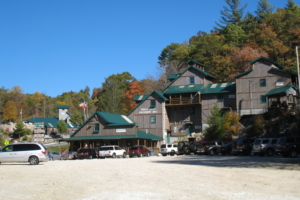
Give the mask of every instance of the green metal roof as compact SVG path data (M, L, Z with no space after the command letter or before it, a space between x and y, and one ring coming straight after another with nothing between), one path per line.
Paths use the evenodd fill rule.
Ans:
M129 116L137 107L138 109L139 105L141 105L147 98L153 94L156 94L164 100L168 100L168 98L164 96L164 94L160 92L156 91L153 91L153 92L147 95L146 94L144 98L143 96L143 100L134 108L126 115Z
M181 73L177 74L170 74L167 78L168 80L172 80L177 78L180 74Z
M69 106L63 105L58 105L57 108L60 109L69 109Z
M70 137L73 137L84 125L90 121L90 119L96 115L97 115L103 119L107 124L104 126L132 126L137 125L136 122L135 122L127 116L118 114L104 112L98 111L96 111L76 130L72 133Z
M253 69L251 69L235 76L234 77L234 78L238 78L243 76L253 71Z
M266 58L262 56L250 62L250 64L255 64L253 63L257 62L262 59L265 60L266 60L273 63L274 64L278 67L282 69L284 69L280 64L268 58Z
M134 99L132 100L137 101L143 101L148 98L149 94L145 94L143 95L138 95L134 96Z
M30 118L32 119L27 119L22 121L28 121L33 123L40 122L44 122L45 126L48 128L56 128L59 121L59 119L57 118ZM72 123L71 125L67 123L66 123L68 128L72 128L75 127L76 129L77 125Z
M292 88L296 91L298 91L298 87L297 89L294 85L289 85L291 86L287 86L283 87L270 90L266 95L266 96L277 95L275 94L285 93L291 88Z
M282 72L291 74L297 76L297 73L294 73L289 71L281 70L283 69L272 68L272 70L276 70Z
M138 129L136 135L117 135L99 136L83 136L75 137L77 136L72 136L69 138L62 139L59 141L70 141L87 140L96 140L103 139L101 140L112 139L145 139L158 140L162 140L162 138L158 136L151 134L148 133L148 134Z
M206 94L221 93L235 93L236 89L236 85L235 82L227 82L223 83L216 83L208 84L201 89L200 93L202 94Z
M193 85L185 85L175 86L171 86L165 93L165 94L169 94L184 93L199 92L203 86L203 84L195 84Z
M124 115L117 114L104 112L96 111L95 113L101 117L105 122L106 120L107 125L112 126L121 126L136 125L136 123L128 117Z
M175 81L179 78L187 71L192 68L198 71L206 76L210 77L211 78L216 79L216 78L208 73L193 66L190 66L184 70L180 75L167 85L162 91L164 93Z
M191 65L195 63L204 67L205 67L203 64L191 59L190 60L186 62L188 63L186 64Z

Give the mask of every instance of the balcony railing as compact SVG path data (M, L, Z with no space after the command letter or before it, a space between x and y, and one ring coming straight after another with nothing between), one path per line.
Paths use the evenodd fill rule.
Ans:
M188 97L172 98L170 96L169 100L170 101L166 103L166 106L175 105L181 105L196 104L201 104L200 97L198 96L194 97Z

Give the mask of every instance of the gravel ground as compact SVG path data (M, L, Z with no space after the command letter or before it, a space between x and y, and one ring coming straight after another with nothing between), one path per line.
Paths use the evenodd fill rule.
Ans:
M160 200L187 199L268 199L272 200L293 199L300 199L300 158L264 157L252 156L248 157L240 156L190 156L173 156L161 157L157 156L138 158L129 158L81 160L57 161L52 161L33 166L26 163L5 163L0 165L0 199L51 199L55 200L82 199L86 200L107 199L156 199Z

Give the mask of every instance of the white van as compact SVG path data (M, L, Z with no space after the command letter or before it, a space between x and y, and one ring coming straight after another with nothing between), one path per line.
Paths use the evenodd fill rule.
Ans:
M33 143L35 142L29 143L30 142L26 143L13 143L5 146L1 149L0 150L0 164L6 162L28 162L32 165L36 165L40 162L47 162L48 160L47 156L46 155L46 147L43 145L39 143Z

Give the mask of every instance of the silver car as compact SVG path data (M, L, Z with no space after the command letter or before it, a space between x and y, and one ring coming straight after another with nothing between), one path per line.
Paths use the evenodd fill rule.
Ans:
M0 151L0 165L1 163L10 162L28 162L32 165L40 164L38 163L40 162L47 162L48 160L47 156L46 155L46 147L43 145L39 143L30 142L26 143L24 142L22 143L15 143L4 146Z
M68 160L77 159L77 151L72 151L68 152L64 154L61 156L61 160Z
M274 153L276 148L276 144L278 139L276 138L259 138L254 141L253 148L253 153L258 154L261 156L267 155L268 156L273 156Z
M50 161L59 160L61 160L62 154L58 152L52 151L47 151L47 156Z

